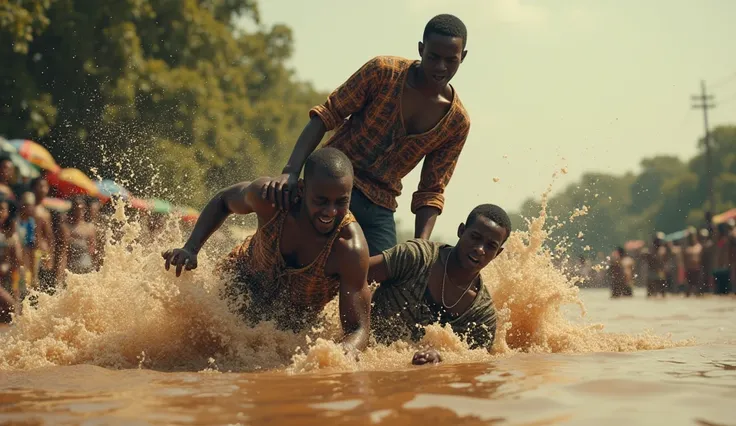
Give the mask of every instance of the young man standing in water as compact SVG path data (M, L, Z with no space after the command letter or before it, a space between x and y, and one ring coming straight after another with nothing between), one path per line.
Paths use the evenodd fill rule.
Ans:
M486 348L490 351L496 332L496 313L491 296L480 275L482 269L498 256L503 250L503 245L510 235L511 225L508 215L502 208L491 204L483 204L472 210L465 223L458 226L458 243L454 246L418 239L411 239L370 258L369 280L382 283L373 296L372 325L377 341L386 344L398 339L419 340L423 335L423 327L438 322L443 325L450 324L455 333L464 336L472 348ZM411 363L418 365L439 362L442 358L437 350L431 349L416 352Z
M617 247L611 256L608 269L606 273L611 287L612 298L625 297L629 297L633 296L633 277L634 263L632 258L627 255L624 247Z
M647 297L652 297L660 294L665 298L667 286L666 271L667 249L664 243L664 234L658 231L653 237L652 244L644 258L648 269L647 276Z
M684 260L686 283L686 295L688 298L691 294L702 295L704 290L703 281L703 265L702 261L703 247L699 242L696 230L693 228L688 230L688 236L687 234L688 243L684 250Z
M163 253L166 270L175 267L177 275L197 267L197 254L207 240L222 224L230 214L257 214L258 230L233 250L220 266L223 271L229 273L233 279L227 286L225 297L236 303L245 320L251 325L264 320L274 320L280 329L299 331L313 324L326 304L339 293L340 316L345 334L343 344L347 353L366 348L370 331L370 292L367 285L368 249L362 230L349 211L351 191L353 186L353 170L349 159L341 152L333 148L323 148L312 153L306 161L304 177L298 184L299 200L287 212L277 208L261 196L261 188L268 178L237 184L220 191L205 207L184 247ZM248 303L241 303L244 296Z
M396 245L397 241L394 214L402 187L401 180L424 158L420 183L412 198L411 209L416 216L414 237L429 240L437 217L444 207L444 191L452 175L470 129L470 119L455 90L449 83L466 57L467 30L462 21L453 15L437 15L427 23L418 50L422 61L386 56L375 57L365 64L330 95L325 103L309 110L310 120L298 139L282 175L263 183L263 196L279 207L288 209L305 159L316 148L327 131L336 131L326 144L347 153L355 169L355 182L350 209L363 229L372 256Z

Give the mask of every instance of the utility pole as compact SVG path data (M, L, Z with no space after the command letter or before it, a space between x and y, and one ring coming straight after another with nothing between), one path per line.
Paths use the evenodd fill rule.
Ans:
M708 110L716 108L715 107L713 96L707 94L705 82L701 80L701 95L692 95L692 99L695 103L691 106L695 109L703 109L704 129L705 130L704 137L705 151L706 171L707 187L710 213L714 215L716 214L715 207L715 202L713 189L713 183L712 156L710 140L710 134L708 120Z

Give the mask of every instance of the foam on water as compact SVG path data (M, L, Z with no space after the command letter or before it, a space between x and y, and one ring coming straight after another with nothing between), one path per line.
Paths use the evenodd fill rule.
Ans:
M360 361L347 358L334 340L340 333L336 301L332 301L322 313L322 326L301 334L279 331L270 323L263 323L254 328L246 327L218 296L223 285L213 269L218 257L206 249L200 254L199 268L178 278L164 270L160 253L165 249L181 245L185 237L174 219L167 224L165 231L150 244L141 245L142 230L138 223L127 221L122 204L117 206L113 226L123 230L122 243L107 242L105 263L100 271L85 275L69 275L65 289L53 296L40 294L35 309L26 304L23 314L8 331L0 332L0 370L19 370L58 365L89 364L113 368L150 368L162 370L250 371L279 368L295 373L326 369L342 371L371 370L388 370L408 367L417 345L404 342L395 342L389 346L373 345L362 354ZM420 345L432 345L441 349L446 362L480 362L520 352L560 352L631 351L691 344L645 333L637 335L606 333L601 326L567 319L561 310L563 305L575 304L585 313L573 276L555 267L553 251L549 249L549 228L545 212L548 190L543 197L543 206L539 216L528 220L528 231L513 233L506 245L506 250L483 273L498 310L498 329L492 355L483 350L472 350L447 327L429 326Z

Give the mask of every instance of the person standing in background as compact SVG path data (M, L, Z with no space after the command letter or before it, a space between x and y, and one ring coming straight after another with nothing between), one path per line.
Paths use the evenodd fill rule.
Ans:
M717 239L715 245L715 259L713 271L714 289L714 293L722 295L730 293L731 287L730 279L731 275L730 254L729 255L730 243L729 238L731 230L727 223L721 223L717 225Z
M704 290L703 281L703 264L702 259L703 251L703 247L700 243L695 229L688 230L688 244L684 251L684 262L686 281L686 296L690 296L691 294L702 295Z
M714 292L713 269L715 263L716 251L716 247L711 234L706 228L700 229L699 239L702 246L701 262L702 266L702 280L704 291L710 293Z

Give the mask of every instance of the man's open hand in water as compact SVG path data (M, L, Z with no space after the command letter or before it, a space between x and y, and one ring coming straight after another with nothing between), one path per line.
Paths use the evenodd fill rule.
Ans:
M176 267L176 275L178 278L181 274L182 270L192 270L197 268L197 255L194 251L185 247L178 249L171 249L164 252L162 256L165 260L165 268L168 272L171 266Z
M442 361L442 357L438 351L434 349L428 349L422 350L416 352L413 357L412 362L413 365L419 365L440 363Z

